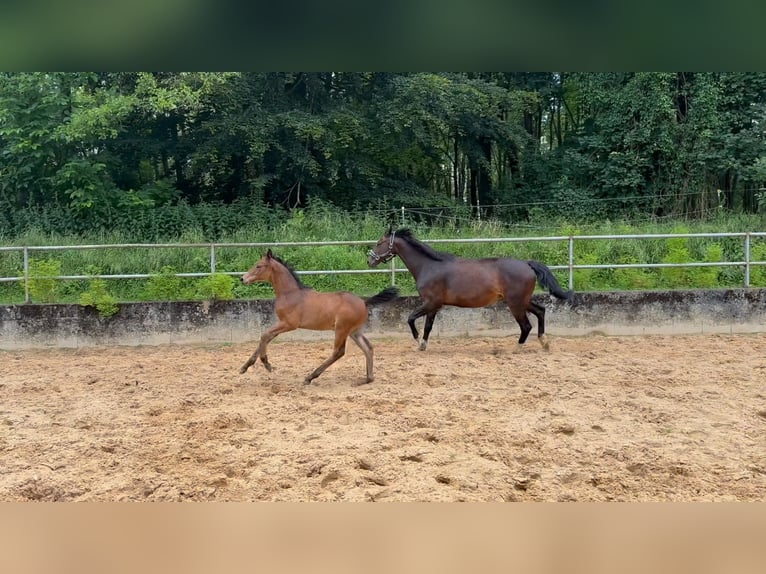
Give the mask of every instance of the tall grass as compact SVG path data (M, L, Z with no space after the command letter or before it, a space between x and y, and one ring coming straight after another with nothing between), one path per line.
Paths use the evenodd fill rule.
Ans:
M347 213L322 202L313 202L307 209L290 212L259 212L237 228L222 228L211 235L212 223L205 229L198 225L180 229L176 235L164 235L162 243L229 243L367 240L374 244L389 225L410 227L420 240L446 239L708 232L740 232L764 229L764 216L733 215L695 222L662 221L634 223L608 221L584 225L563 221L504 222L496 220L478 222L447 218L436 223L406 213L403 221L398 210ZM273 296L269 285L245 286L236 281L218 279L176 278L169 280L173 273L210 272L210 247L188 248L115 248L30 252L34 262L56 262L62 275L125 274L154 274L160 278L107 281L108 292L119 301L177 299L228 298L257 298ZM738 261L744 259L744 241L740 238L687 238L683 239L587 240L575 241L575 264L649 263L707 261ZM743 286L745 272L741 267L671 269L616 269L576 270L574 276L575 290L583 291ZM367 246L325 246L317 247L277 247L274 251L298 270L324 270L328 273L302 276L305 283L319 290L349 290L367 296L390 284L390 274L332 274L332 270L367 269ZM507 256L541 261L551 266L568 264L568 244L567 240L489 243L444 243L434 247L466 257L490 257ZM67 235L48 233L37 227L27 227L23 232L2 241L3 246L26 246L142 243L157 242L122 229ZM244 273L262 254L263 249L244 247L220 247L216 249L216 272ZM59 280L53 290L56 302L78 302L88 289L89 281ZM21 252L0 252L0 277L22 276L23 260ZM19 282L0 283L0 303L23 303L24 289ZM752 238L752 259L766 259L766 238ZM397 275L395 280L405 294L416 293L413 278L407 273ZM766 286L766 266L752 266L751 285ZM225 220L228 216L217 216L212 208L205 208L211 221ZM559 281L566 286L566 272L556 271ZM44 302L38 294L33 294L33 302Z

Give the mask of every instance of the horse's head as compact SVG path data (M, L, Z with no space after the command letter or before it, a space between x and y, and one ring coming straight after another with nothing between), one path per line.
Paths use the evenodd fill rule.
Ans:
M263 257L257 261L253 267L242 276L241 281L246 285L247 285L260 281L271 281L273 270L273 255L270 248Z
M376 244L373 249L369 251L368 264L370 267L374 267L381 263L385 263L392 259L396 254L394 244L396 233L390 226L385 233Z

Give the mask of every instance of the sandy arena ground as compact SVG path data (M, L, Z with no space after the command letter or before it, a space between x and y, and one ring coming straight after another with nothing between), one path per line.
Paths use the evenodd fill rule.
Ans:
M511 354L516 334L508 338L433 338L427 352L418 352L412 339L371 337L376 351L376 382L361 387L365 359L350 341L347 355L306 388L302 378L329 354L330 341L273 341L268 355L276 370L269 374L260 364L243 376L237 371L256 345L92 348L0 352L0 500L85 501L233 500L240 501L445 501L766 500L766 335L552 338L552 351L546 354L532 337L521 353Z

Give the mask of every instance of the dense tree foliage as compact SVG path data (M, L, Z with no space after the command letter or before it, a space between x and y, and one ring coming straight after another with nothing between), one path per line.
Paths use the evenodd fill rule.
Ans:
M145 213L172 206L229 205L237 212L266 213L265 207L295 209L316 198L349 210L374 206L461 206L516 222L535 210L572 219L675 216L704 217L710 210L758 211L758 199L766 181L766 73L295 73L0 73L0 226L17 229L25 223L13 215L32 209L51 226L66 226L65 231L113 227L118 219L139 222Z

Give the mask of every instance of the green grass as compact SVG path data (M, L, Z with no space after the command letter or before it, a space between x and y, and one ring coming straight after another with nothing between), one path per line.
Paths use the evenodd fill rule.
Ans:
M248 298L269 298L274 296L269 285L245 286L222 273L246 271L263 254L260 248L221 247L216 249L216 271L222 275L211 278L176 278L173 273L210 272L210 248L116 248L30 252L31 269L35 278L29 287L33 302L79 303L93 285L87 280L60 280L51 285L44 270L59 268L62 275L125 274L155 274L151 279L108 280L105 286L98 284L102 299L124 301ZM528 221L518 225L496 221L472 222L448 219L436 226L413 220L401 221L398 213L390 220L374 212L350 214L321 203L305 210L294 211L291 216L274 216L216 237L216 243L368 240L374 244L390 222L396 228L406 224L421 240L474 238L705 232L735 232L766 229L764 216L735 215L696 222L604 222L585 225L562 221ZM575 240L575 264L649 263L736 260L744 259L743 238L677 238L673 239L597 240ZM737 267L669 269L619 269L575 270L574 279L576 291L740 287L744 284L744 268ZM551 266L568 264L568 241L442 244L435 248L467 257L509 256L521 259L535 259ZM326 246L318 247L274 247L274 251L298 270L367 269L367 246ZM102 232L88 236L60 236L30 228L22 235L2 240L5 246L80 245L148 242L121 232ZM390 284L390 273L341 275L330 273L302 276L305 283L321 291L350 290L365 296L375 293ZM23 260L21 252L0 252L0 276L22 276ZM0 303L23 303L25 290L20 282L0 283ZM199 229L191 228L162 242L173 243L206 243L206 237ZM766 238L751 238L752 259L766 260ZM766 266L752 266L751 285L766 287ZM411 275L397 274L396 281L405 295L416 293ZM555 272L562 285L567 286L566 271Z

